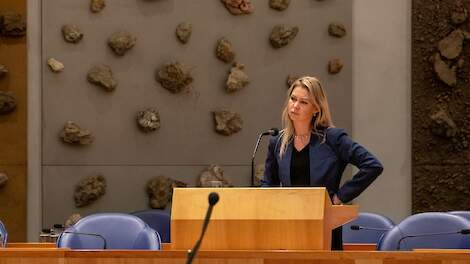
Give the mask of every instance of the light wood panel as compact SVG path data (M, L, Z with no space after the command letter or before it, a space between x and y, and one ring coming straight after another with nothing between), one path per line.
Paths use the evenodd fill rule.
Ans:
M217 192L220 198L213 210L210 224L207 229L201 249L229 249L246 250L250 249L267 250L293 250L330 249L331 243L331 230L335 227L355 218L358 210L358 206L332 206L325 188L176 188L173 194L171 230L172 243L173 249L184 249L191 248L199 237L208 206L208 195L212 192Z
M6 173L10 179L6 186L0 190L0 219L5 225L9 233L9 241L24 241L26 237L26 131L27 92L26 85L27 80L26 67L26 37L16 38L10 38L0 37L0 63L6 65L9 72L4 78L0 79L0 90L5 91L12 91L15 95L17 99L17 107L15 111L6 115L0 115L0 170ZM26 0L0 0L0 13L9 12L22 14L26 19Z

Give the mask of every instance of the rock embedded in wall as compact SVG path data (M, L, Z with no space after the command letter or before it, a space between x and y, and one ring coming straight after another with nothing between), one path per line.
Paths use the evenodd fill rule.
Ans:
M84 35L81 31L79 27L75 25L67 24L68 25L63 25L61 30L64 40L69 43L74 43L74 44L79 42L83 39Z
M458 129L455 123L450 116L447 111L446 111L442 109L435 113L430 116L430 118L432 121L430 128L432 132L434 135L443 137L447 138L451 138L457 135Z
M87 75L87 79L90 83L94 84L103 88L107 91L110 92L115 90L118 84L118 82L113 78L113 74L111 68L107 65L98 65L90 69Z
M232 186L229 182L224 176L223 174L224 174L223 170L220 166L214 165L210 165L210 166L203 170L200 174L197 181L197 186L200 187L232 187Z
M0 79L1 79L7 75L8 73L8 69L5 65L1 64L0 65Z
M26 24L25 20L21 14L13 13L8 12L10 13L5 13L1 15L0 16L0 32L2 36L7 37L21 37L25 35L26 33Z
M232 15L235 15L250 14L254 12L253 4L252 6L251 0L221 0L227 9Z
M64 228L68 228L72 226L78 222L82 217L80 214L76 213L75 213L71 215L66 219L64 226L66 227Z
M229 136L238 132L242 129L243 123L243 121L240 114L231 111L225 110L220 110L218 111L214 111L213 113L215 125L215 131L220 134L227 136Z
M217 41L216 50L216 57L224 62L229 63L233 61L235 57L235 53L232 44L227 38L223 37Z
M179 93L183 90L187 89L192 82L193 82L193 78L188 68L184 65L178 62L169 63L164 65L159 69L157 70L156 75L156 81L160 83L162 87L166 89L175 94Z
M186 187L187 185L186 183L179 181L173 179L165 176L157 176L149 181L146 187L147 193L149 197L149 206L154 209L165 209L169 202L171 201L173 192L173 188L178 187Z
M64 70L64 65L63 63L59 61L54 58L49 58L47 61L47 63L52 72L58 73Z
M9 179L6 173L4 172L0 172L0 188L1 188L5 187Z
M243 64L235 63L235 64L231 69L228 78L226 82L226 91L230 93L240 90L249 84L249 79L247 74L245 71L245 67Z
M273 27L272 31L271 31L269 39L272 46L273 47L277 49L285 46L295 39L300 29L296 26L291 27L283 24L281 24Z
M329 35L334 37L341 38L345 36L347 32L345 26L341 23L332 22L331 24L330 22L328 29Z
M449 35L440 41L439 40L438 48L442 56L448 59L454 59L456 58L461 54L465 37L464 33L460 30L459 29L452 31Z
M333 58L335 59L331 59L328 64L328 72L331 74L337 74L341 71L343 67L343 63L341 59L337 58Z
M300 76L292 74L289 74L286 78L286 84L289 89L293 83L298 79L300 78Z
M105 8L106 4L105 0L90 0L90 8L91 12L95 13L99 13L100 12Z
M95 176L90 176L85 178L78 183L75 188L74 195L75 207L83 207L91 204L96 201L106 193L106 181L103 175L97 175Z
M119 56L123 56L124 55L131 49L135 46L137 39L133 35L129 33L124 31L120 31L113 34L108 38L108 45L115 54Z
M451 12L451 22L456 25L457 25L461 24L465 22L468 16L468 12L466 8L465 7L464 2L461 0L455 0Z
M8 114L12 112L16 109L17 101L17 100L13 92L9 91L0 91L0 115Z
M73 121L67 121L64 127L60 133L60 138L61 138L63 142L74 145L87 145L91 144L94 140L94 138L90 131L86 129L83 129Z
M290 2L290 0L270 0L269 2L269 6L273 9L277 10L278 11L282 11L286 10L289 6Z
M452 87L456 85L457 83L456 69L456 65L452 66L447 65L441 58L441 56L437 53L434 58L434 70L437 74L440 80L447 84L447 85Z
M189 40L191 36L192 32L192 24L187 22L183 22L179 24L178 24L175 31L177 38L182 44L186 44Z
M138 126L142 131L147 133L150 132L154 131L160 128L160 118L159 113L156 109L150 108L137 112L137 122Z
M264 175L265 168L265 164L264 163L262 164L257 164L255 167L255 173L254 182L254 186L261 186L261 183L263 179Z

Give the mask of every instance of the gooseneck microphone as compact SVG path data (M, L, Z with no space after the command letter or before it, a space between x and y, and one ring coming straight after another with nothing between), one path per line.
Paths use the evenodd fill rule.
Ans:
M192 249L188 250L188 254L186 264L191 264L197 253L201 244L208 225L210 220L211 215L214 205L219 201L219 197L218 193L214 192L211 192L208 197L209 206L204 220L201 234L199 238Z
M460 229L462 230L451 232L446 232L428 233L421 234L407 235L403 237L401 237L398 241L396 250L400 250L401 244L402 241L409 238L422 237L435 236L446 235L450 235L459 234L466 235L470 234L470 229Z
M252 155L251 164L251 186L254 187L255 177L255 169L254 162L256 153L260 143L262 137L266 135L277 136L279 133L279 129L275 128L272 128L259 134L254 150Z
M103 249L107 249L107 242L105 238L102 235L94 233L74 232L76 231L65 231L61 233L64 234L69 234L76 235L87 236L91 236L100 238L103 242Z
M371 227L367 227L356 225L351 225L350 228L352 230L365 230L382 231L388 231L391 229L389 228L381 228Z

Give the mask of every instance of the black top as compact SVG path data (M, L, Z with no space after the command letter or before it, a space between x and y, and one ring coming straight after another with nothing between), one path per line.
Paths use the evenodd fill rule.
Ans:
M310 186L310 174L309 149L310 147L308 143L300 152L294 147L292 153L290 170L291 180L291 186L301 186L305 187Z

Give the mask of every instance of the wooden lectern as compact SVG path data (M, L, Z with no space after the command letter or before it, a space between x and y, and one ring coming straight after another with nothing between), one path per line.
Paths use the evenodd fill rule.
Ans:
M174 188L173 193L171 220L171 249L177 249L186 250L192 248L199 237L208 206L208 196L210 192L217 192L221 198L213 210L211 219L200 249L213 250L331 250L331 230L356 218L358 213L358 206L342 205L332 205L327 192L325 188Z

